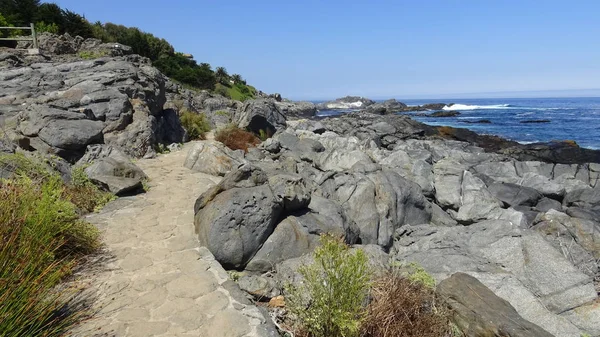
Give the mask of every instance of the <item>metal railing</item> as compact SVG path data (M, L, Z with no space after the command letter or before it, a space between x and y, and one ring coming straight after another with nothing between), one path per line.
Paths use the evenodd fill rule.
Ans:
M35 26L32 22L29 27L0 27L0 30L31 30L31 37L18 37L0 38L0 41L32 41L33 43L33 48L38 49L39 47L37 38L37 34L35 30Z

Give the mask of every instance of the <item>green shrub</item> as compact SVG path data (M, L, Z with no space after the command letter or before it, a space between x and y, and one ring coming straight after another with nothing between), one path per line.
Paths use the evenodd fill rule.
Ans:
M36 32L41 33L46 32L54 34L58 34L59 32L59 28L57 24L56 23L52 23L48 24L42 21L35 24Z
M211 130L210 125L204 113L194 113L187 110L183 110L180 116L180 120L183 127L186 130L189 140L205 139L205 133Z
M80 311L60 315L75 296L75 290L54 288L62 278L70 273L80 257L96 250L99 246L99 233L95 227L79 220L75 205L63 198L65 186L59 176L48 173L47 177L32 179L22 174L14 180L0 180L0 284L0 336L60 336L85 313Z
M300 324L302 328L312 336L317 337L342 336L346 337L358 336L365 312L363 306L365 304L370 286L370 271L368 267L367 258L363 251L357 250L352 254L342 240L324 234L321 238L321 246L315 250L315 262L311 265L302 266L299 271L305 280L298 286L288 286L288 292L287 303L290 311Z
M86 166L77 166L72 169L71 175L72 181L70 185L66 185L63 193L63 197L74 204L79 209L86 212L98 211L109 202L117 198L114 194L101 190L94 184L90 180L85 171Z

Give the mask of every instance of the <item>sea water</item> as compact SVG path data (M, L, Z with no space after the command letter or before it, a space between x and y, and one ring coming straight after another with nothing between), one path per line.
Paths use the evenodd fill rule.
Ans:
M466 128L481 134L496 135L523 143L546 142L556 140L575 140L581 147L600 149L600 97L594 98L547 98L469 99L417 100L398 100L412 106L438 102L449 103L443 110L451 110L461 112L457 117L443 117L437 118L417 116L418 112L405 113L417 120L430 125ZM319 116L335 115L348 112L351 110L337 111L319 111ZM469 123L488 119L489 123ZM549 121L542 123L522 123L529 121L542 121Z

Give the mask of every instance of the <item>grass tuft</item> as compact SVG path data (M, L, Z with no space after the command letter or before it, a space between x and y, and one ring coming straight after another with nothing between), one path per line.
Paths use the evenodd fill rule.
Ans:
M58 175L45 168L43 164L29 159L22 155L0 155L0 162L3 168L12 168L13 179L0 179L0 336L61 336L85 315L84 311L67 309L78 291L64 287L56 287L60 281L70 274L82 257L97 250L100 245L98 230L93 226L79 220L78 207L67 197L76 195L71 185L65 185ZM78 183L80 177L74 173L74 184ZM78 196L84 200L90 196Z
M453 336L452 326L449 319L450 315L446 306L438 300L432 287L422 281L422 275L413 279L405 277L393 269L376 279L371 290L371 300L367 308L367 314L362 327L362 337L393 337L397 336L416 337L428 337Z
M215 133L215 139L223 144L233 150L242 150L246 153L250 147L254 147L261 143L260 139L252 133L245 130L241 129L231 123L230 125L220 129Z
M183 127L186 131L189 140L201 140L205 139L205 133L211 130L210 124L206 117L203 113L195 113L188 110L184 109L180 116L180 120Z

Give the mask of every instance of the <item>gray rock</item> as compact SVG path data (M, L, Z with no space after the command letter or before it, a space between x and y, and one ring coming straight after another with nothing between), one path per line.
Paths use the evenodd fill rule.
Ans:
M591 254L596 259L600 259L600 224L594 221L583 219L573 218L564 213L554 210L549 210L548 212L540 214L536 219L534 228L547 234L553 235L557 237L564 237L563 243L567 245L563 248L568 252L570 246L573 241ZM595 267L593 261L577 259L572 258L576 265L587 262L592 264L591 268Z
M276 225L283 210L283 201L274 195L267 182L267 178L263 171L256 167L245 165L240 168L227 174L219 184L211 188L200 196L196 201L195 208L195 230L201 245L207 247L219 262L227 269L241 269L248 263L275 229Z
M486 219L497 219L501 216L499 214L502 203L491 194L486 187L485 183L468 171L463 171L462 183L460 188L461 194L460 198L461 202L461 205L455 219L462 223L468 224Z
M246 267L247 271L264 272L269 271L274 269L276 264L289 259L299 257L312 251L319 245L319 234L309 232L308 226L313 227L319 227L315 224L316 220L311 214L307 214L300 217L291 216L286 218L277 225L274 231L264 243L260 249Z
M286 125L286 117L279 109L273 100L267 99L257 99L246 101L234 118L235 123L241 128L250 130L257 134L262 130L272 135L279 129L285 129Z
M455 220L447 213L440 207L436 204L432 202L432 216L431 223L438 226L450 227L455 226L459 223Z
M515 184L507 183L493 183L487 187L492 195L509 206L535 206L542 196L537 190Z
M590 336L600 336L600 324L597 323L600 322L600 306L596 303L592 303L577 308L564 313L561 316L569 320L580 329L583 330L581 336L587 334Z
M452 158L445 158L433 165L433 170L435 190L435 196L438 204L443 207L457 209L461 206L461 193L460 195L463 173L465 171L466 167Z
M283 207L274 195L267 184L254 187L246 188L235 188L223 191L215 196L210 203L198 209L195 215L195 229L200 245L207 247L219 262L227 269L242 269L256 253L274 230Z
M584 208L600 208L600 188L597 187L592 189L583 189L575 190L567 194L564 199L563 204L566 207L570 207L574 206Z
M280 295L280 292L275 281L272 278L255 275L241 276L237 282L241 290L245 291L252 295L259 300L268 301L269 299Z
M393 233L397 228L407 224L415 224L428 223L431 219L431 206L421 192L419 186L403 178L393 171L383 170L364 175L360 173L346 174L342 173L334 175L325 181L322 185L324 196L338 201L344 208L348 217L354 220L360 229L360 238L363 244L378 244L386 248L390 246Z
M565 193L565 188L559 184L550 180L544 176L534 173L530 172L524 174L517 184L527 187L533 188L541 193L545 196L554 199L562 199Z
M546 329L557 336L578 336L579 330L567 320L556 315L596 299L597 295L590 278L576 268L536 232L522 229L517 225L505 220L491 220L474 224L470 226L440 227L427 225L413 226L406 226L400 230L394 244L393 255L398 261L415 262L420 264L439 281L444 279L456 272L465 272L475 277L501 297L507 300L526 319Z
M296 117L312 117L316 115L317 109L314 103L308 102L299 102L284 101L280 102L275 103L278 108L285 116Z
M268 183L276 198L282 199L284 210L288 213L306 208L309 204L311 200L311 194L302 176L289 174L279 174L268 178Z
M474 277L463 273L455 273L449 278L441 282L437 288L437 293L446 300L453 312L453 321L465 335L474 337L489 336L530 337L534 336L545 337L553 337L550 333L520 316L513 306L505 300L497 296L488 288Z
M546 197L541 199L540 199L538 203L536 204L535 209L540 212L546 212L552 209L559 211L563 210L562 209L562 204L558 201Z
M231 150L221 143L216 141L203 141L195 144L189 151L184 164L185 167L195 171L217 176L223 176L246 162L243 157L243 154Z
M121 195L138 190L142 189L142 181L147 178L144 172L134 164L122 153L112 148L109 148L99 152L109 153L104 157L93 161L93 163L85 169L85 173L89 177L91 181L97 184L116 195ZM92 149L88 158L93 157L92 152L94 148Z
M78 160L87 144L104 143L119 147L130 156L143 157L159 143L181 142L180 135L181 128L175 113L162 111L165 101L164 76L156 69L151 66L149 60L136 55L121 57L108 57L91 60L67 60L60 63L51 63L47 60L41 60L37 63L12 67L1 71L0 78L3 88L1 98L14 106L27 106L26 111L22 114L18 130L20 134L29 138L33 148L38 150L54 152L72 161Z

